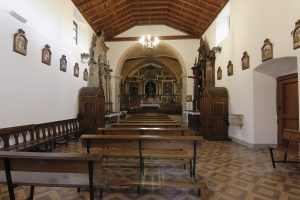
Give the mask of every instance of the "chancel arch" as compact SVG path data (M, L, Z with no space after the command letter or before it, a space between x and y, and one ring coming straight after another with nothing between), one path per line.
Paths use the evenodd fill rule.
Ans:
M171 104L167 107L174 106L176 113L181 113L183 109L185 109L186 102L187 78L186 68L182 56L178 53L176 49L167 44L162 42L157 48L151 51L142 48L142 46L138 44L133 45L125 51L119 60L116 69L116 80L115 84L120 90L115 91L116 99L120 98L120 104L115 106L118 111L127 108L124 103L124 98L129 100L129 97L123 96L126 91L129 95L129 90L128 83L126 86L126 81L132 74L141 69L144 69L137 73L147 70L151 72L150 68L157 72L156 75L155 90L156 94L154 96L153 100L162 103ZM144 79L144 84L140 84L138 88L139 94L139 100L135 99L137 108L138 104L147 100L141 97L146 97L145 88L145 80L150 81L155 78L153 77L149 79L142 78L140 73L139 77L131 78L132 80L136 79L137 80ZM163 96L167 90L168 97ZM136 97L130 97L131 100ZM123 91L123 94L120 92Z

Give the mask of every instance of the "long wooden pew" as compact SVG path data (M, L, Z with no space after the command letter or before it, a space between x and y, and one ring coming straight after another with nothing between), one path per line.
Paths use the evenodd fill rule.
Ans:
M127 134L150 135L194 135L194 130L191 129L186 127L176 127L158 128L152 127L154 128L132 127L122 127L118 128L99 128L97 129L97 133L104 134L113 134L122 135Z
M179 123L178 121L172 120L119 120L119 123Z
M131 157L139 157L140 163L140 171L142 175L144 168L144 158L166 158L181 159L183 158L190 159L191 163L190 168L191 177L195 177L196 167L197 147L197 143L204 139L200 136L188 136L154 135L106 135L87 134L80 136L86 146L88 154L90 151L90 147L101 147L102 149L97 149L97 152L104 156Z
M14 187L20 185L31 186L29 200L33 200L35 186L54 187L65 187L84 188L88 188L90 192L90 200L94 199L94 189L100 189L100 199L102 199L103 189L107 183L108 179L102 170L102 156L91 154L60 153L46 153L24 152L0 151L0 183L3 183L7 184L10 198L10 200L15 200Z
M123 127L181 127L181 123L169 123L165 122L167 123L113 123L112 122L111 127L120 127L118 128Z

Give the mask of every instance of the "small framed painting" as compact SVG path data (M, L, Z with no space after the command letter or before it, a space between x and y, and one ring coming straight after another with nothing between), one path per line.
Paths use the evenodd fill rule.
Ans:
M250 60L250 58L247 52L246 51L243 53L243 57L241 58L242 66L242 70L248 69L250 66L249 58Z
M293 39L293 48L296 49L300 47L300 20L298 20L295 24L295 28L293 32L292 31Z
M269 41L271 40L267 39L264 42L264 44L261 49L262 53L262 61L265 61L273 58L273 44Z
M186 95L186 101L188 102L192 102L192 95Z
M64 72L66 72L67 68L67 62L65 54L64 56L63 54L60 60L60 70Z
M79 77L79 67L78 63L75 63L74 68L74 75L75 77Z
M217 74L217 80L221 80L222 78L222 71L221 67L218 67Z
M228 76L232 76L233 74L233 65L231 61L229 61L227 67L227 72Z
M87 69L85 69L83 75L83 80L88 81L88 73Z
M47 43L44 48L42 50L42 63L49 65L51 65L51 59L52 53L50 49L50 47Z
M14 34L13 51L14 51L22 55L26 56L27 52L27 45L28 41L25 35L25 31L24 31L21 29L19 29L17 33Z

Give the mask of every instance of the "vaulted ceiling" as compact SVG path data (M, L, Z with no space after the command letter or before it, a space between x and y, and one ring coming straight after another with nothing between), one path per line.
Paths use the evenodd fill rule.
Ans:
M114 37L123 32L135 26L142 25L165 25L187 34L190 37L198 38L202 35L229 0L72 0L75 5L79 10L91 26L95 32L104 31L105 35L106 41L113 40Z

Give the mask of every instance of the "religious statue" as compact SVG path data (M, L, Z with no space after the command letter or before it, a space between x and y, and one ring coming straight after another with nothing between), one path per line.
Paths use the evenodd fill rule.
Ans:
M105 37L104 39L104 32L102 31L99 33L97 33L97 37L96 44L94 48L94 59L98 64L102 63L106 63L106 56L107 52L109 49L106 45L104 41Z

